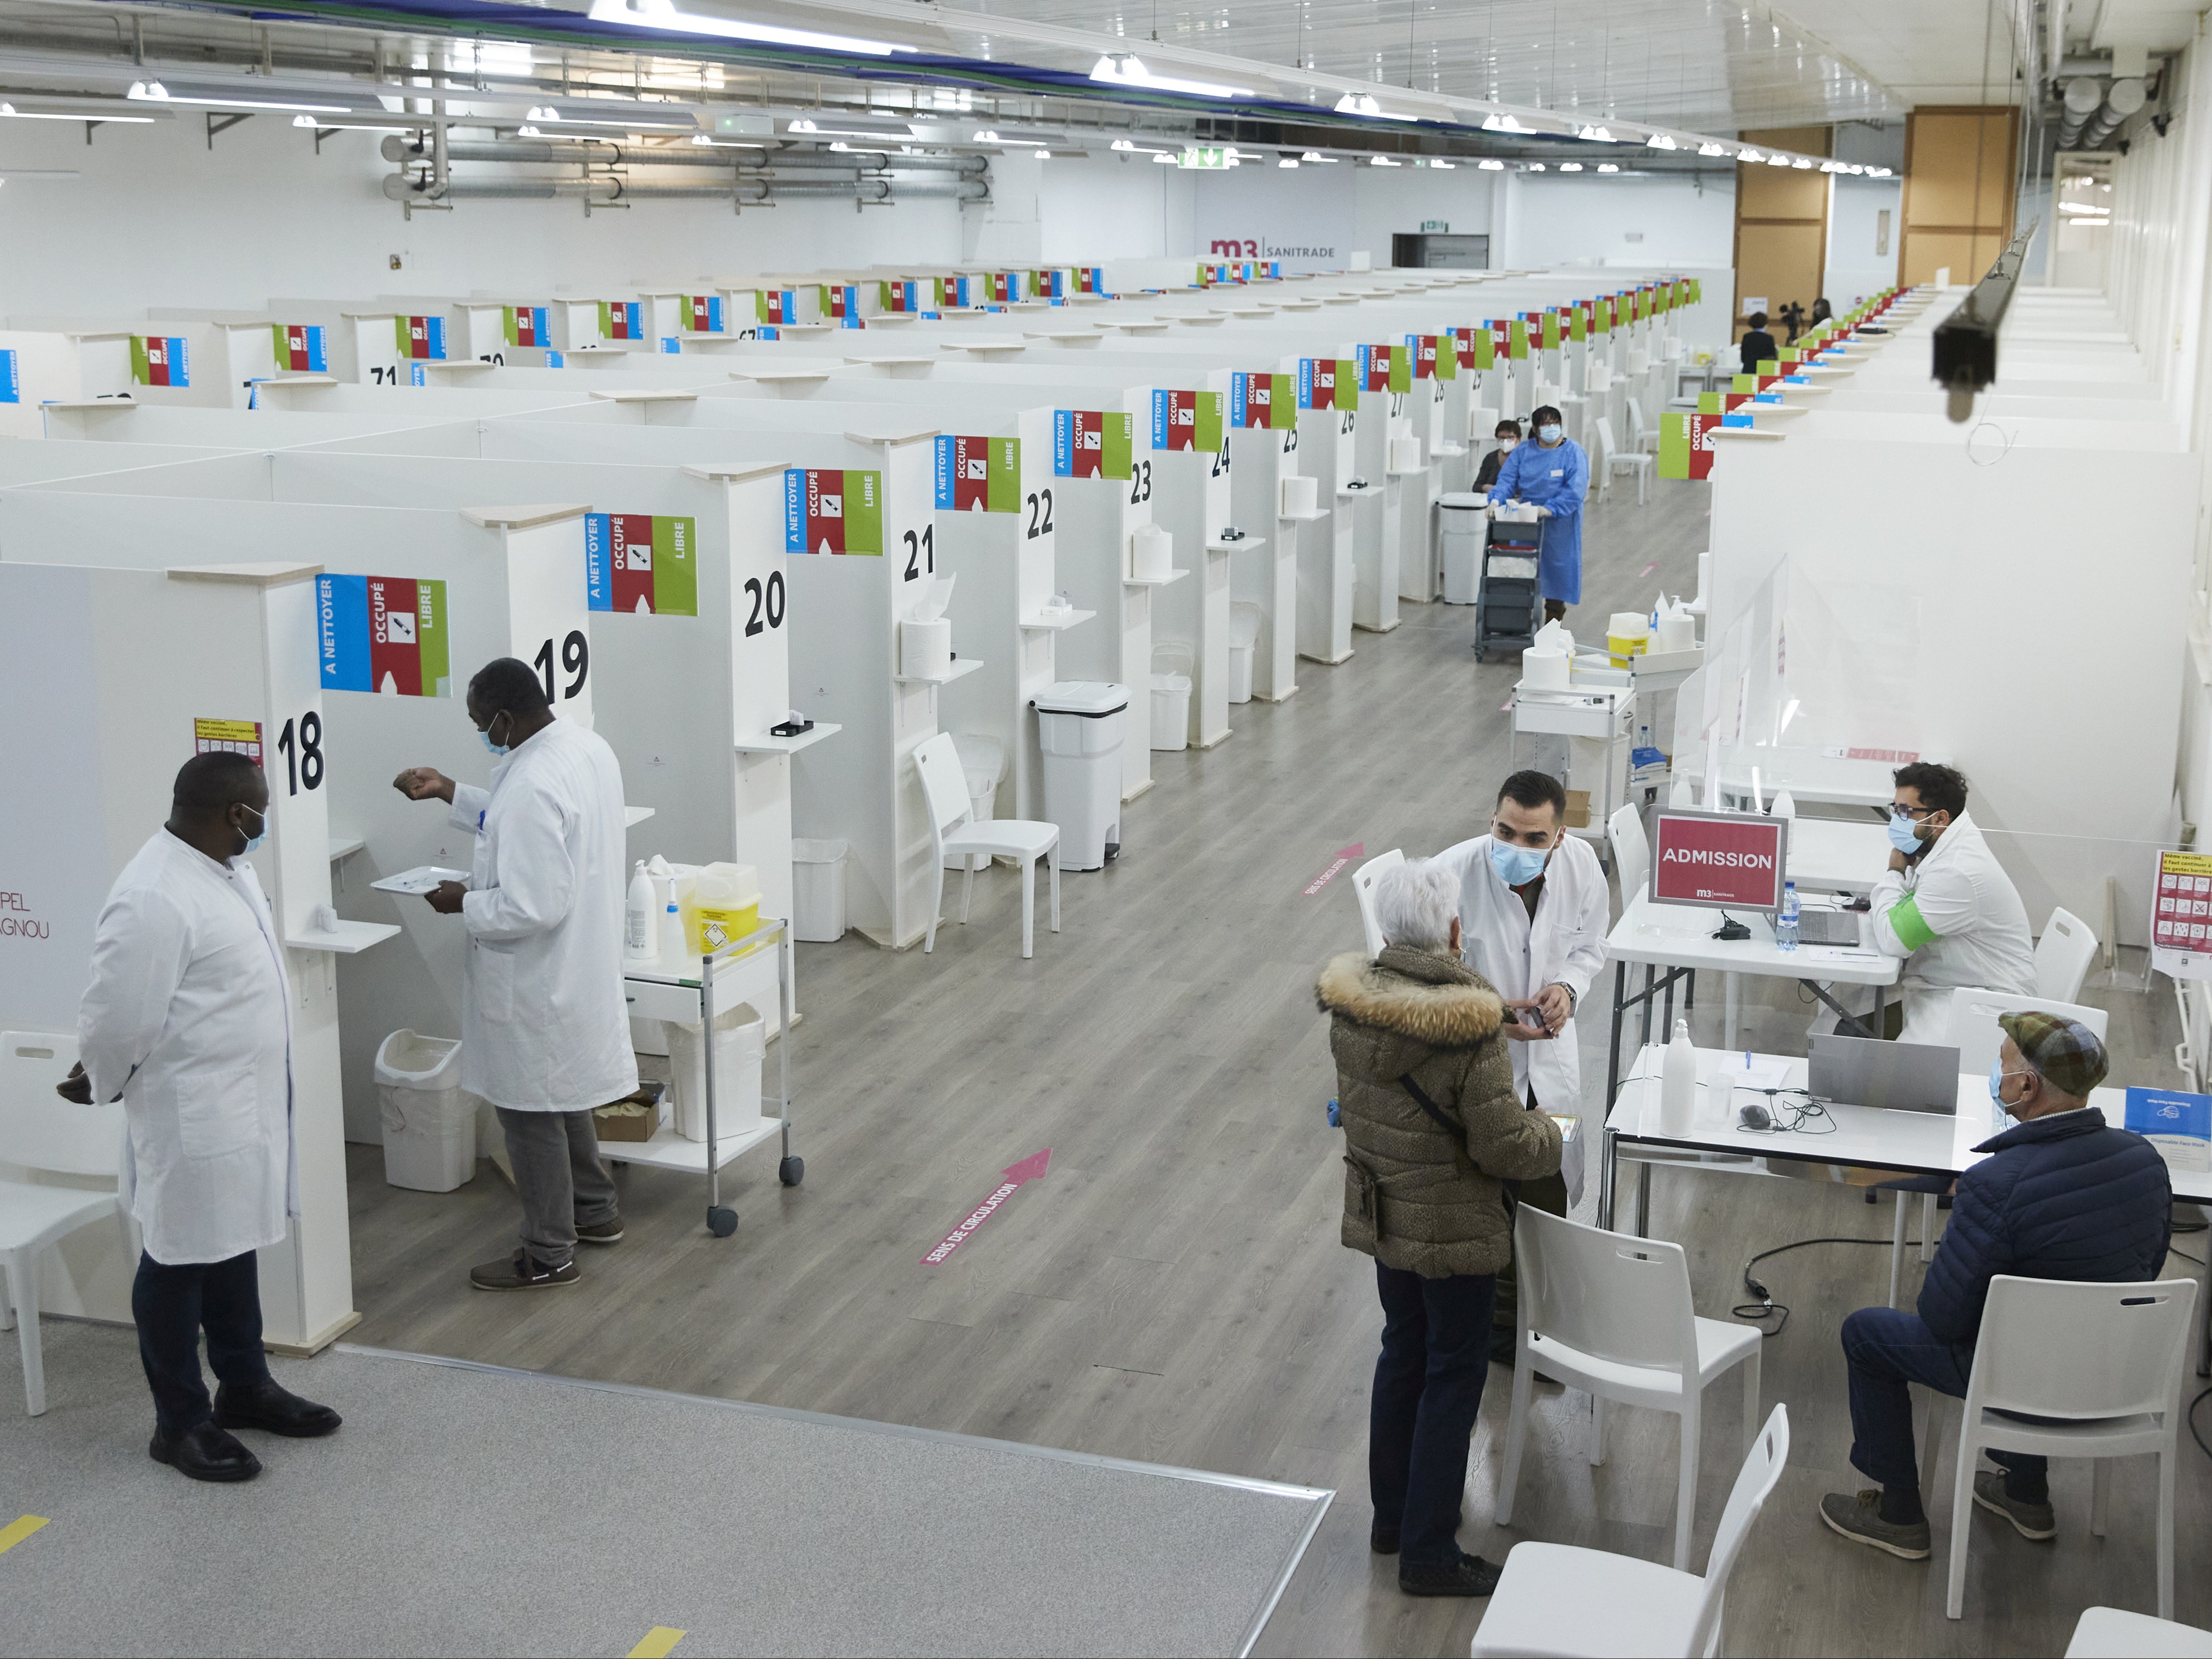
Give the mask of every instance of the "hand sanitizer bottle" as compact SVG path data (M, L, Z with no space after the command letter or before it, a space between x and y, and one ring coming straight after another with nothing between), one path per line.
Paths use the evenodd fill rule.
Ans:
M1661 1104L1661 1133L1670 1137L1687 1137L1694 1125L1697 1090L1697 1062L1695 1048L1689 1034L1686 1019L1677 1018L1674 1035L1664 1051L1662 1074Z

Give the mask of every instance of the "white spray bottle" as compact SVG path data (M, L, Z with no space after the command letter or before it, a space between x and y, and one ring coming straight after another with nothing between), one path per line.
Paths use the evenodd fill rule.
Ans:
M1694 1124L1698 1079L1696 1051L1689 1034L1686 1019L1677 1019L1674 1036L1665 1049L1662 1073L1661 1105L1661 1133L1669 1137L1686 1138Z

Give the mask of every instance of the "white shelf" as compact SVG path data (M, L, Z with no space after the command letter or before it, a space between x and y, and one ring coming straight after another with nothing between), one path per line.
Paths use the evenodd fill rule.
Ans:
M1468 453L1464 445L1440 443L1433 447L1432 454L1439 458L1456 458Z
M1024 629L1040 631L1061 631L1093 618L1097 614L1095 611L1073 609L1057 613L1042 613L1020 618L1018 625Z
M602 1159L702 1174L707 1170L708 1146L702 1141L692 1141L677 1134L672 1124L662 1127L649 1141L630 1142L600 1139L598 1144ZM743 1153L779 1133L782 1127L781 1120L755 1115L741 1120L742 1126L735 1133L718 1134L715 1148L717 1168L726 1167Z
M286 943L289 948L341 954L356 954L398 934L402 930L398 925L377 924L339 920L334 930L306 932L287 935Z
M1189 575L1191 572L1187 569L1178 568L1167 576L1161 578L1139 578L1132 576L1124 576L1123 582L1124 586L1149 587L1164 586Z
M1289 522L1310 522L1333 516L1333 509L1316 508L1306 511L1279 513L1279 519Z
M943 676L918 676L894 675L894 681L902 684L944 684L979 670L985 665L982 659L955 659L949 672Z
M333 864L364 849L366 845L365 837L342 838L332 836L329 842L329 858Z
M1346 487L1340 487L1335 493L1337 500L1361 500L1375 496L1377 493L1371 484L1363 488L1356 489Z
M809 730L793 736L763 735L738 740L733 746L737 753L791 754L809 747L842 731L842 725L818 722Z
M632 827L653 817L655 813L655 808L624 805L625 828Z

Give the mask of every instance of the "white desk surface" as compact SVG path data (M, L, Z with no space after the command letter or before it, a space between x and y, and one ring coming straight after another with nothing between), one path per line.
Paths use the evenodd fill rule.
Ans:
M1770 802L1777 792L1786 787L1797 800L1842 805L1887 807L1894 797L1893 763L1835 758L1807 748L1737 747L1722 750L1720 791L1747 799L1751 793L1753 768L1758 769L1760 793ZM1683 757L1692 776L1702 775L1702 753Z
M1787 872L1803 892L1811 890L1867 893L1887 866L1891 848L1884 824L1875 821L1798 817L1791 819L1788 839Z
M1656 1043L1641 1049L1607 1121L1607 1129L1623 1138L1619 1156L1633 1162L1638 1143L1693 1151L1894 1169L1903 1172L1956 1175L1987 1156L1972 1149L2001 1131L1994 1117L1985 1074L1960 1075L1956 1116L1881 1109L1839 1103L1828 1106L1835 1133L1756 1133L1741 1129L1723 1091L1702 1084L1692 1132L1686 1137L1669 1137L1660 1131L1660 1075L1664 1049ZM2175 1199L2200 1203L2212 1201L2212 1174L2168 1170ZM2100 1086L2088 1099L2114 1127L2124 1124L2124 1090ZM1753 1059L1786 1066L1785 1085L1803 1086L1808 1062L1802 1058L1755 1054ZM1722 1051L1699 1048L1700 1076L1705 1076ZM1744 1092L1738 1099L1765 1098Z
M1769 920L1760 912L1734 910L1728 913L1750 927L1752 938L1725 942L1710 937L1723 921L1718 910L1651 902L1647 891L1639 891L1607 939L1608 958L1618 961L1864 985L1893 985L1899 976L1903 961L1869 951L1804 945L1791 952L1777 948Z

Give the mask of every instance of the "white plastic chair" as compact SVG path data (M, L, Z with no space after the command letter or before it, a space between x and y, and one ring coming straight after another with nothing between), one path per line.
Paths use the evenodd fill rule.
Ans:
M1743 1546L1786 1466L1790 1447L1787 1407L1778 1403L1757 1434L1727 1500L1704 1577L1609 1552L1535 1541L1513 1546L1470 1649L1474 1659L1514 1655L1622 1656L1626 1659L1668 1655L1686 1659L1718 1653L1725 1590Z
M1401 849L1393 848L1364 862L1352 873L1352 884L1358 905L1367 950L1370 957L1379 955L1385 944L1374 909L1373 891L1382 875L1391 869L1407 862Z
M1742 1364L1746 1424L1756 1424L1761 1333L1754 1328L1695 1316L1684 1254L1680 1245L1600 1230L1522 1205L1515 1223L1519 1338L1504 1458L1493 1519L1497 1526L1509 1525L1525 1441L1534 1377L1539 1372L1595 1397L1589 1462L1602 1463L1606 1400L1676 1413L1681 1421L1674 1568L1686 1572L1693 1531L1703 1392L1717 1376Z
M1619 878L1623 914L1649 884L1651 863L1649 844L1638 808L1630 803L1617 809L1607 821L1607 834Z
M1659 428L1645 424L1639 400L1632 396L1625 400L1632 453L1657 453L1661 434Z
M1625 453L1620 450L1614 437L1609 416L1600 416L1595 423L1604 479L1608 484L1613 475L1624 472L1632 474L1637 481L1639 506L1645 504L1645 480L1652 475L1656 458L1653 454Z
M2100 1538L2106 1534L2112 1458L2154 1453L2160 1461L2156 1538L2158 1617L2172 1620L2174 1597L2174 1492L2187 1357L2197 1287L2192 1279L2113 1284L2051 1281L1999 1274L1991 1279L1961 1413L1952 1507L1947 1614L1954 1620L1962 1617L1974 1474L1979 1452L1990 1449L2094 1460L2091 1531ZM2070 1419L2056 1425L2025 1424L1999 1412ZM1934 1458L1940 1413L1931 1412L1929 1456Z
M2099 939L2087 925L2062 908L2054 908L2035 950L2038 995L2068 1003L2077 998L2089 964L2099 949Z
M1049 860L1050 930L1060 932L1059 826L1049 823L1011 818L975 823L965 779L951 733L939 732L918 746L914 753L930 814L934 889L924 953L933 952L943 898L945 857L971 854L1008 856L1019 862L1022 888L1022 956L1033 957L1035 868L1039 859ZM963 872L959 921L964 926L969 918L975 870L971 860Z
M125 1117L121 1103L81 1107L60 1099L53 1091L79 1057L74 1036L0 1032L0 1164L75 1177L118 1178ZM127 1253L137 1254L114 1186L102 1190L0 1179L0 1265L4 1265L5 1304L0 1306L0 1331L17 1321L28 1415L46 1411L40 1320L39 1260L45 1249L76 1230L111 1216L119 1221Z
M2212 1632L2112 1607L2093 1607L2081 1613L2064 1659L2212 1659Z

